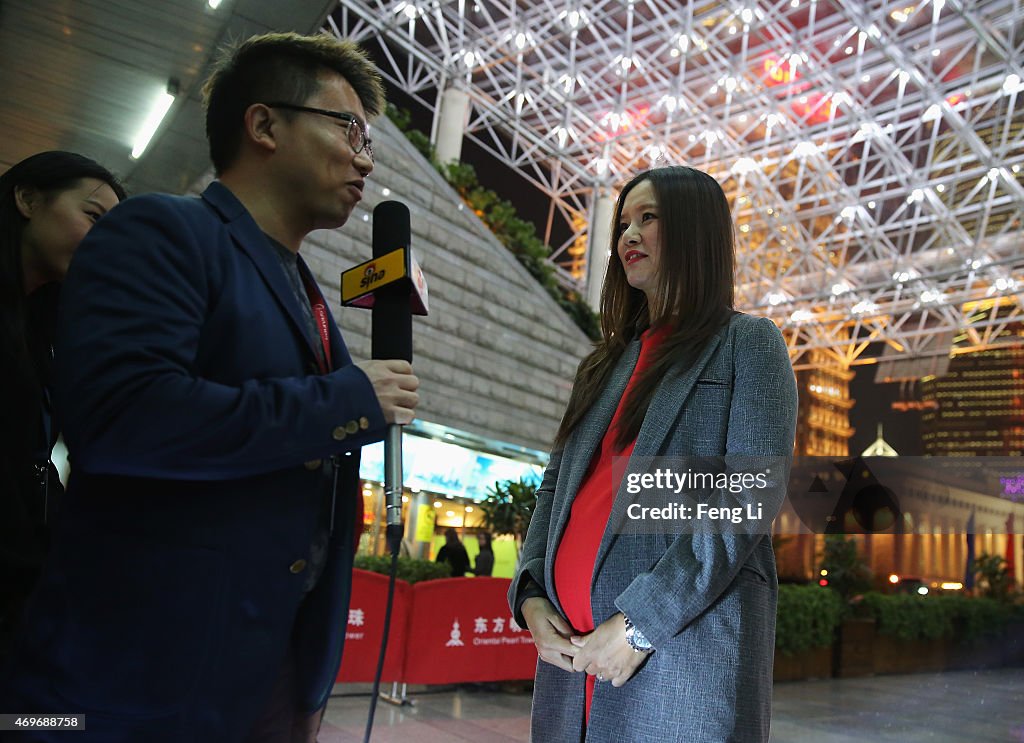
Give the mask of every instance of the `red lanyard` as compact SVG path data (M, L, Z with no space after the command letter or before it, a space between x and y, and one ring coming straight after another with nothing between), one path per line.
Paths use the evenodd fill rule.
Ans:
M319 368L324 375L330 371L331 363L331 349L328 318L326 306L322 295L313 282L303 277L303 281L320 336L322 342L323 356L316 354Z

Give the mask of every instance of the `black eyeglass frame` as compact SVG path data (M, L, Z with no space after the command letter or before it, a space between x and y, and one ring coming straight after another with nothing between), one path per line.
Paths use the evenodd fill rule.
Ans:
M362 122L353 114L282 102L263 103L269 108L275 108L315 114L347 122L346 136L354 154L358 154L365 149L369 159L373 161L373 152L372 143ZM351 131L354 124L359 136L359 145L353 143Z

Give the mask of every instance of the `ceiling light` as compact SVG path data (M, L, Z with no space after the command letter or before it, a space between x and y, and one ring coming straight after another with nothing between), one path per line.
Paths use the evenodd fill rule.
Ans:
M1002 87L1004 94L1010 95L1019 92L1023 89L1021 85L1021 79L1017 74L1011 73L1004 80Z
M208 6L212 9L216 10L220 5L222 0L208 0Z
M142 156L178 94L179 88L179 82L173 78L168 83L166 88L152 104L150 111L135 138L131 155L132 159L138 159Z
M818 152L818 147L813 142L807 141L802 141L793 149L793 157L806 157L816 155Z
M733 165L730 170L735 174L739 175L746 174L757 170L758 168L756 161L749 157L740 157Z

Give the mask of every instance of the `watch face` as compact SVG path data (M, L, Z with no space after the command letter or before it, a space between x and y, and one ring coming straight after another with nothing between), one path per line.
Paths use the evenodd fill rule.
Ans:
M634 650L643 651L651 649L652 645L636 630L635 626L630 625L626 632L626 638L628 643Z

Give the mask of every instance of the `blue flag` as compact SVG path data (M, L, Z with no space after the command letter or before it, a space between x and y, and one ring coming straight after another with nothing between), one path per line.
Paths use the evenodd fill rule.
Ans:
M966 559L964 585L966 590L970 590L974 588L975 582L975 569L974 565L975 559L975 515L973 509L966 526Z

